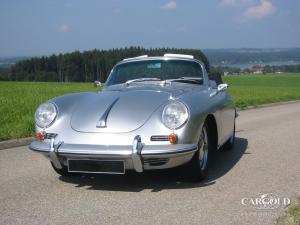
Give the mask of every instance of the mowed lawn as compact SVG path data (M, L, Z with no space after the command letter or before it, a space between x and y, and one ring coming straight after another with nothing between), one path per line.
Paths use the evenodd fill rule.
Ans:
M68 93L87 91L94 91L93 83L61 83L39 82L0 82L0 141L10 139L30 136L34 136L34 113L39 104L54 97ZM236 106L240 108L252 105L258 105L268 103L300 99L300 74L282 74L278 75L244 75L223 77L223 80L230 85L228 91L234 98Z
M234 99L236 107L241 108L248 106L255 106L268 103L280 102L292 100L296 100L300 99L300 74L267 74L265 75L241 75L229 76L223 77L223 81L229 84L229 88L228 91Z

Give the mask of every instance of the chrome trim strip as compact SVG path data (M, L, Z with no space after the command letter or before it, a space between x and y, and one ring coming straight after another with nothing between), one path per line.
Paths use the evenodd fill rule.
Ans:
M164 57L179 58L183 58L194 59L194 56L193 55L181 54L166 53L165 52Z
M96 145L92 145L72 144L63 144L59 149L59 154L63 153L74 154L82 154L101 155L119 155L126 156L130 157L132 153L132 146L110 146Z
M37 144L37 141L32 142L29 146L29 149L33 151L35 151L43 153L47 153L49 152L49 148L47 145L47 147L41 144Z
M112 103L106 110L100 118L98 122L97 123L96 127L99 128L105 128L107 125L107 118L109 114L109 113L114 105L119 99L120 98L116 98Z
M195 144L195 146L190 146L179 149L172 149L168 150L164 149L152 149L154 150L148 149L143 151L142 156L155 155L166 155L177 154L181 154L193 152L198 150L198 148Z
M158 169L163 169L170 168L181 165L187 162L191 159L195 152L193 147L196 144L178 144L170 145L172 144L164 145L144 145L143 146L141 142L141 152L140 159L143 164L143 171L147 170ZM137 171L135 170L137 163L134 167L134 164L132 157L132 151L133 145L126 146L115 146L93 145L89 145L67 144L63 143L56 152L59 160L72 158L75 159L86 159L95 160L99 159L104 160L125 160L125 169ZM49 148L50 144L49 140L44 140L43 142L37 141L32 142L28 149L30 149L37 152L42 154L47 157L49 156ZM170 159L164 164L158 165L153 162L152 158L157 158L153 161L159 161L160 163L166 158ZM80 148L85 148L85 154L77 153ZM157 154L158 150L161 150L160 154ZM102 150L98 151L97 152L97 148ZM63 147L65 151L61 151ZM78 149L75 152L74 149ZM105 150L107 152L103 154ZM142 154L144 153L150 153L148 154ZM187 150L183 152L182 150Z
M171 145L173 144L163 145L143 145L138 137L135 137L133 145L125 146L114 146L92 145L72 144L60 143L59 147L56 144L56 149L55 153L61 155L78 155L109 157L119 157L123 159L132 159L132 154L135 154L134 159L138 160L144 157L155 156L164 156L168 157L185 154L197 151L198 147L197 144L179 144ZM43 153L50 153L49 142L45 142L35 141L30 144L29 148L34 151L37 151ZM137 168L139 163L137 162Z
M130 60L135 59L147 58L149 56L147 55L142 55L140 56L128 58L123 59L122 61L126 61Z
M55 139L57 135L54 135L50 140L50 144L49 155L50 159L55 167L58 169L62 169L62 166L56 154L58 147L63 143L60 143L56 145L55 144Z
M141 156L141 152L143 147L141 142L141 138L140 135L136 135L133 141L132 150L132 159L134 168L136 172L143 172L143 166Z
M153 135L150 137L150 141L168 141L168 135Z

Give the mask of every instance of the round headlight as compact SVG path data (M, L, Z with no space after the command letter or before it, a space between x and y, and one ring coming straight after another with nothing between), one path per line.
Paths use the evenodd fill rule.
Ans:
M44 128L48 127L52 124L55 119L57 115L57 111L56 107L53 103L47 102L49 103L44 103L39 106L35 113L35 121L38 127Z
M169 128L170 129L176 129L180 127L187 121L188 117L188 110L186 106L182 103L181 102L173 101L166 105L163 111L162 116L162 120L165 126Z

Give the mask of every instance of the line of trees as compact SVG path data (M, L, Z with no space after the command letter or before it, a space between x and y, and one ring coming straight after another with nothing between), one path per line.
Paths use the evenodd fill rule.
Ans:
M11 67L9 78L9 80L18 81L46 81L69 82L90 82L95 80L99 80L104 83L110 71L116 63L125 58L134 57L142 55L157 56L161 56L165 53L190 54L203 61L208 71L209 67L209 63L205 55L200 50L194 49L157 48L149 49L138 47L130 47L128 48L106 50L94 50L81 52L77 51L70 53L56 55L52 55L47 57L35 57L30 59L19 61Z
M7 81L5 80L10 80L11 76L10 68L4 67L0 67L0 81L2 80Z

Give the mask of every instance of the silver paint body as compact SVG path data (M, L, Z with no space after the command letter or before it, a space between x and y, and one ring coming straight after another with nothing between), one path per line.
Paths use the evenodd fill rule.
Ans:
M119 64L140 60L173 60L187 60L199 63L202 67L204 79L203 85L177 82L168 83L164 85L157 81L139 82L128 85L121 84L104 87L103 91L87 92L65 95L49 100L57 106L58 112L56 120L52 126L43 130L36 125L36 132L57 133L52 148L61 164L67 166L67 158L125 160L125 169L133 169L139 172L144 170L169 168L181 165L188 162L197 150L199 139L204 122L208 115L212 115L216 121L218 136L218 146L224 144L233 133L235 116L235 110L232 106L232 100L226 91L219 91L212 81L210 82L203 63L195 59L187 59L172 57L147 57L121 61ZM180 128L173 131L167 128L162 122L162 112L164 107L168 102L175 100L185 103L189 112L189 118L186 124ZM49 156L52 141L47 139L43 141L34 141L29 148ZM150 141L152 135L168 135L174 132L178 137L177 144L171 144L167 141ZM146 160L167 158L166 164L156 166L150 165ZM99 125L99 119L113 103L108 113L105 126ZM140 144L135 140L138 135L140 139Z

